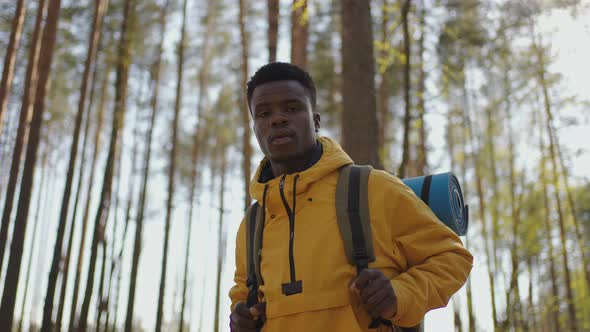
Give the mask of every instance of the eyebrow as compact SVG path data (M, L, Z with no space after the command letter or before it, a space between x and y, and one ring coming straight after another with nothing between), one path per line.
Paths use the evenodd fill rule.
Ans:
M281 104L290 104L292 103L305 104L304 101L301 100L296 98L290 98L292 99L288 99L281 102ZM255 104L254 107L255 110L260 107L265 107L270 105L273 103L265 102L260 102L262 103Z

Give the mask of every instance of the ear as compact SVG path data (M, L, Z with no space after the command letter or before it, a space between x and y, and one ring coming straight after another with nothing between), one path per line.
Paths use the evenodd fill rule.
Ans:
M313 113L313 119L314 123L315 131L318 132L320 127L320 114L318 113Z

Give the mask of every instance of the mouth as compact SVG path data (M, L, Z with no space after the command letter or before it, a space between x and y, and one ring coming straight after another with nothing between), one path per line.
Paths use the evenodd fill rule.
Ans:
M272 145L281 145L289 143L293 140L294 133L285 131L286 132L281 132L274 134L269 137L269 143Z

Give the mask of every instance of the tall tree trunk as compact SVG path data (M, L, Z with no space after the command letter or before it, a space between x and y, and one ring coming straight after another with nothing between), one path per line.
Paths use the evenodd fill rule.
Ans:
M109 289L107 293L107 302L109 306L106 317L105 328L105 332L109 331L110 316L111 312L110 308L111 300L111 288L113 284L113 278L116 270L117 276L116 287L114 291L113 298L115 304L114 311L114 320L112 326L114 332L117 323L118 313L119 294L122 272L122 265L123 255L125 247L129 223L131 216L131 210L135 193L136 178L135 171L137 167L138 147L138 142L139 134L138 125L140 121L140 114L139 110L143 108L143 103L145 92L144 87L148 87L148 82L142 78L140 85L140 91L138 95L134 122L132 148L131 157L132 159L130 167L129 181L127 186L128 190L127 197L127 204L125 210L125 216L123 233L121 237L119 252L115 255L115 240L118 227L116 221L113 229L112 242L112 257L111 268L109 278ZM118 211L119 200L119 196L117 196L116 206L115 211ZM120 177L117 185L120 189ZM119 188L118 193L121 193Z
M537 313L534 305L533 294L533 287L534 279L533 281L534 276L533 271L533 258L529 256L527 259L527 265L529 278L528 293L528 312L527 316L529 317L531 325L533 331L540 331L537 318Z
M140 192L139 203L137 213L135 234L130 281L128 300L125 324L125 332L131 332L132 330L134 305L135 301L136 283L141 252L143 227L148 180L150 164L153 133L158 107L159 89L164 38L166 27L166 18L168 7L168 0L165 5L161 8L160 17L160 26L161 34L155 62L154 61L152 72L153 94L150 102L151 110L150 120L148 129L146 133L146 148L144 162L144 166Z
M108 312L109 304L108 300L109 296L115 262L115 240L119 222L118 213L119 209L121 185L121 173L122 165L121 158L124 148L124 135L122 135L117 153L116 162L116 170L114 175L116 179L115 203L112 211L113 217L112 235L109 239L106 235L106 228L104 228L101 241L103 252L98 298L98 305L96 325L96 331L100 331L101 322L103 313L106 313L105 317L108 317ZM108 290L105 295L104 289L106 284L107 253L109 241L111 245L111 260L108 284ZM105 332L108 331L108 327L105 327ZM133 124L136 125L137 121Z
M178 75L177 85L175 107L175 117L177 117L180 111L182 91L182 85L185 49L186 43L186 26L187 4L187 0L184 0L183 5L183 17L181 29L181 33L178 50L177 77ZM189 221L186 244L185 258L183 284L181 309L179 327L179 331L182 332L184 323L184 310L186 303L187 273L188 274L190 240L191 236L192 216L194 193L194 191L191 192L190 209ZM175 173L171 173L173 178L174 174ZM173 154L171 158L175 158Z
M98 47L99 38L101 30L102 19L106 9L107 1L97 0L95 3L95 12L92 27L89 38L88 50L82 79L77 114L76 113L75 124L71 147L65 186L62 201L53 257L45 299L44 311L41 332L49 332L52 328L52 316L55 291L62 256L63 238L64 238L72 185L78 151L78 144L88 89L89 79L93 60ZM67 285L67 268L69 264L69 258L66 256L65 268L62 280L62 289L65 289ZM74 233L76 224L73 217L70 226L70 233ZM57 330L61 330L61 326L56 326Z
M34 258L35 249L37 246L37 237L38 229L41 223L39 221L42 200L44 194L46 190L46 170L48 155L48 151L45 151L42 155L42 161L40 170L41 176L36 206L37 206L36 212L34 220L33 231L31 243L31 252L30 250L27 266L23 296L20 319L19 318L18 332L22 332L23 328L27 299L32 262Z
M484 187L481 160L479 154L482 149L481 144L477 139L474 133L473 124L471 120L468 91L465 80L463 84L463 120L466 126L467 132L467 142L472 146L472 156L474 171L476 190L478 201L478 207L479 217L482 223L482 234L486 259L490 292L492 312L492 316L494 331L498 331L498 319L497 314L494 270L492 265L493 261L493 255L490 249L488 227L486 213L486 200L484 194Z
M499 200L499 190L498 186L499 182L497 173L495 143L495 120L493 117L493 112L491 108L487 108L485 111L486 115L486 135L488 154L488 160L489 164L487 165L490 175L491 198L488 202L491 210L492 227L491 242L492 240L491 249L491 257L493 265L492 271L492 276L501 271L500 265L498 262L498 252L497 245L499 237L499 215L500 217L498 198Z
M506 122L505 126L508 130L508 139L509 187L510 205L512 229L512 240L510 253L511 259L511 270L510 281L506 297L506 312L507 322L512 323L515 330L522 330L522 305L520 301L520 293L518 281L519 270L518 253L519 248L518 245L520 218L520 212L517 206L516 187L515 152L514 135L512 125L512 115L511 94L512 88L510 78L510 66L507 52L503 52L501 56L501 62L504 69L503 80L503 89L504 109L506 117ZM504 32L501 36L503 44L509 48Z
M46 266L49 260L48 254L49 252L49 240L47 236L42 236L39 241L39 247L36 253L37 260L35 265L35 279L33 283L31 306L31 316L35 318L29 319L29 330L34 331L38 331L39 327L36 322L36 318L42 315L42 307L43 303L41 286L46 276ZM43 203L40 212L42 216L47 216L51 217L51 209L54 205L58 170L57 162L58 158L54 152L52 155L51 147L46 143L45 148L48 154L47 169L47 178L46 191L43 198ZM53 221L42 223L41 234L49 234L49 231L53 225ZM41 140L47 142L47 138Z
M389 163L389 147L387 143L388 138L386 134L387 130L390 126L391 122L391 113L389 108L390 90L390 75L392 75L391 66L388 63L384 66L379 66L380 70L380 80L378 88L378 96L377 100L378 104L378 116L379 134L378 138L379 146L379 154L385 166ZM384 45L389 45L390 41L389 30L389 24L390 12L389 8L391 5L389 0L383 0L382 6L381 29L381 42L383 46L380 58L386 58L388 54Z
M251 160L252 150L250 142L251 133L250 132L249 107L248 107L245 88L242 88L240 92L240 103L242 115L243 134L242 139L243 166L244 178L244 186L245 200L244 211L250 205L251 199L249 190L249 186L251 174ZM249 73L249 68L248 64L249 58L249 39L246 31L245 24L247 9L247 0L239 0L239 21L241 48L241 87L246 87Z
M343 112L342 125L343 147L357 164L369 164L378 169L382 169L382 164L378 152L378 127L375 92L374 73L373 38L372 34L370 4L368 1L345 0L341 1L342 34L342 88Z
M189 255L191 227L193 220L193 212L195 201L195 195L197 184L198 172L198 162L200 158L201 146L206 135L204 133L204 120L205 122L204 109L205 99L209 81L208 77L210 62L212 58L211 53L210 37L213 33L215 25L215 12L217 1L208 1L206 17L206 30L204 37L202 48L203 52L202 56L203 60L198 76L199 91L197 102L197 122L195 127L191 157L192 170L191 173L191 186L189 198L190 206L188 218L189 230L187 236L187 253L185 259L185 272L183 286L183 297L181 307L179 331L182 332L184 328L184 315L186 304L187 280L187 271ZM201 325L201 321L199 321L199 326Z
M5 59L3 69L2 78L0 82L0 134L2 131L2 127L4 115L6 111L11 88L13 81L15 67L16 57L18 51L25 18L26 9L27 7L24 0L18 0L12 22L12 27L10 37L6 51Z
M97 159L101 144L100 135L101 134L108 91L108 87L109 75L111 71L111 64L107 62L103 75L101 85L101 95L96 116L96 129L93 140L94 144L90 168L90 173L87 180L87 184L86 201L83 213L79 252L76 268L76 272L73 291L72 292L72 302L70 310L70 318L68 326L68 331L74 331L77 308L79 292L80 280L82 274L82 270L86 237L92 193Z
M95 230L93 235L85 295L80 316L79 327L82 332L86 331L89 310L94 282L99 237L98 230L105 227L107 220L105 216L110 204L114 164L120 130L124 125L123 121L126 107L127 89L129 70L129 65L131 61L131 49L129 46L129 31L134 9L134 0L126 0L124 8L123 21L122 21L118 55L117 61L116 90L112 129L111 133L109 149L99 205L95 220Z
M292 63L306 70L308 65L307 56L307 47L309 36L309 18L307 6L307 0L293 0L293 4L291 10L291 63Z
M279 18L280 17L279 10L279 0L267 0L268 29L267 34L268 42L269 62L275 62L277 53L278 36Z
M8 230L10 222L20 169L22 150L27 144L29 137L29 124L37 87L38 72L38 63L41 46L41 36L43 33L43 28L42 24L47 8L45 0L39 0L38 9L30 47L23 94L17 132L9 174L10 174L6 190L0 230L0 270L3 265L8 234Z
M223 256L225 251L224 228L223 220L224 212L224 202L225 186L227 162L226 157L226 146L224 142L221 148L220 174L219 203L218 245L217 266L216 289L215 304L214 332L219 332L219 323L221 316L220 310L221 290L221 281L223 262Z
M142 107L142 93L140 93L140 97L138 99L136 115L134 123L132 150L131 173L129 177L127 200L123 233L121 237L121 244L117 256L114 255L115 251L114 240L113 243L113 254L110 277L109 278L109 289L107 302L111 304L111 293L110 289L114 272L116 269L117 277L116 286L113 297L115 302L114 313L114 320L112 326L114 331L116 327L118 315L119 294L120 288L123 264L122 265L129 223L131 216L131 210L133 203L133 197L135 193L136 178L134 173L136 169L138 153L138 143L139 131L137 127L140 120L140 113L139 111ZM110 320L110 308L107 314L105 328L107 332ZM113 239L115 238L116 232L116 227L113 230ZM141 85L144 86L143 82Z
M409 139L411 127L410 128L411 112L410 90L411 88L410 76L411 64L411 49L409 31L409 26L408 17L411 4L411 0L404 0L403 4L401 8L401 16L403 31L404 59L404 99L405 109L403 126L402 159L398 172L398 175L401 179L407 175L411 157L410 156L410 150Z
M426 14L424 1L421 1L419 14L420 36L418 43L419 43L419 49L418 53L419 57L419 78L417 95L418 99L418 136L419 138L418 143L416 167L417 175L427 174L429 170L428 168L427 155L427 141L425 119L426 110L425 101L425 96L426 90L425 85L426 79L424 59L425 49L424 40L426 32L425 29L426 24L425 19Z
M22 259L24 241L30 204L31 194L33 187L35 166L41 131L46 94L56 36L61 3L60 0L50 0L48 9L48 13L43 34L41 49L44 53L39 58L37 91L35 95L35 100L29 134L29 141L27 148L16 215L6 276L0 311L0 326L12 328L13 317L20 273L20 267Z
M162 264L158 302L155 331L160 332L162 327L165 291L169 241L170 233L170 226L174 207L173 206L175 187L176 163L176 157L178 134L178 124L182 98L182 75L184 52L184 46L181 41L178 63L178 73L174 111L174 115L172 123L171 147L169 155L168 182L168 195L166 207L166 211L164 235L164 242L162 258ZM184 22L183 25L183 31L181 39L184 37Z
M556 150L562 177L572 218L578 246L580 253L584 275L586 282L587 289L590 293L590 263L589 258L585 255L589 252L585 244L583 228L580 225L578 218L578 214L576 210L575 201L573 197L571 187L569 183L569 177L567 169L565 165L561 149L553 122L553 117L551 113L550 114L548 126L554 141L555 150Z
M543 95L544 109L546 117L546 128L549 139L549 150L552 167L552 184L554 187L554 197L557 207L557 213L560 236L561 252L562 256L566 290L569 328L573 332L578 331L578 326L576 316L576 310L572 287L572 281L569 266L569 259L566 244L566 238L565 221L563 215L563 211L559 188L559 178L555 143L553 137L551 127L552 112L551 111L551 103L549 95L547 82L545 78L546 70L542 48L536 41L536 35L533 35L533 47L536 53L538 64L537 72L539 84Z
M553 228L550 219L549 190L548 191L546 164L546 147L543 138L542 120L539 122L541 127L539 138L540 142L539 147L541 156L540 157L540 182L542 186L544 211L543 216L545 231L547 237L546 241L548 250L549 266L549 271L550 271L552 298L551 298L548 310L551 315L551 322L553 325L553 332L560 331L559 316L559 294L555 260L553 242Z
M83 179L85 178L87 154L86 149L87 149L90 132L90 117L94 99L95 87L98 68L97 61L99 51L94 53L93 65L94 67L90 79L90 89L89 102L86 108L84 135L84 139L82 144L81 159L78 183L76 191L70 224L75 223L83 184ZM71 231L69 235L64 267L64 274L62 280L62 285L60 292L56 322L57 332L61 331L63 317L63 313L65 308L65 297L67 288L69 269L73 248L74 232ZM79 255L82 255L83 249L79 251ZM98 121L102 124L102 118ZM91 182L88 186L91 187Z

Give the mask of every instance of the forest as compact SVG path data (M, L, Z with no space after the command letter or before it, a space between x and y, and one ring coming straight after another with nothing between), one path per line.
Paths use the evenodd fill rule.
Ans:
M471 277L445 308L427 314L424 331L590 331L590 153L587 142L590 125L590 0L16 0L0 1L0 241L0 331L229 331L230 302L227 294L233 283L235 236L245 210L251 203L248 185L262 156L254 136L246 98L246 83L260 65L276 61L291 62L307 70L315 80L322 123L320 134L337 139L357 164L369 164L403 178L452 171L459 178L469 210L469 231L461 240L476 258Z

